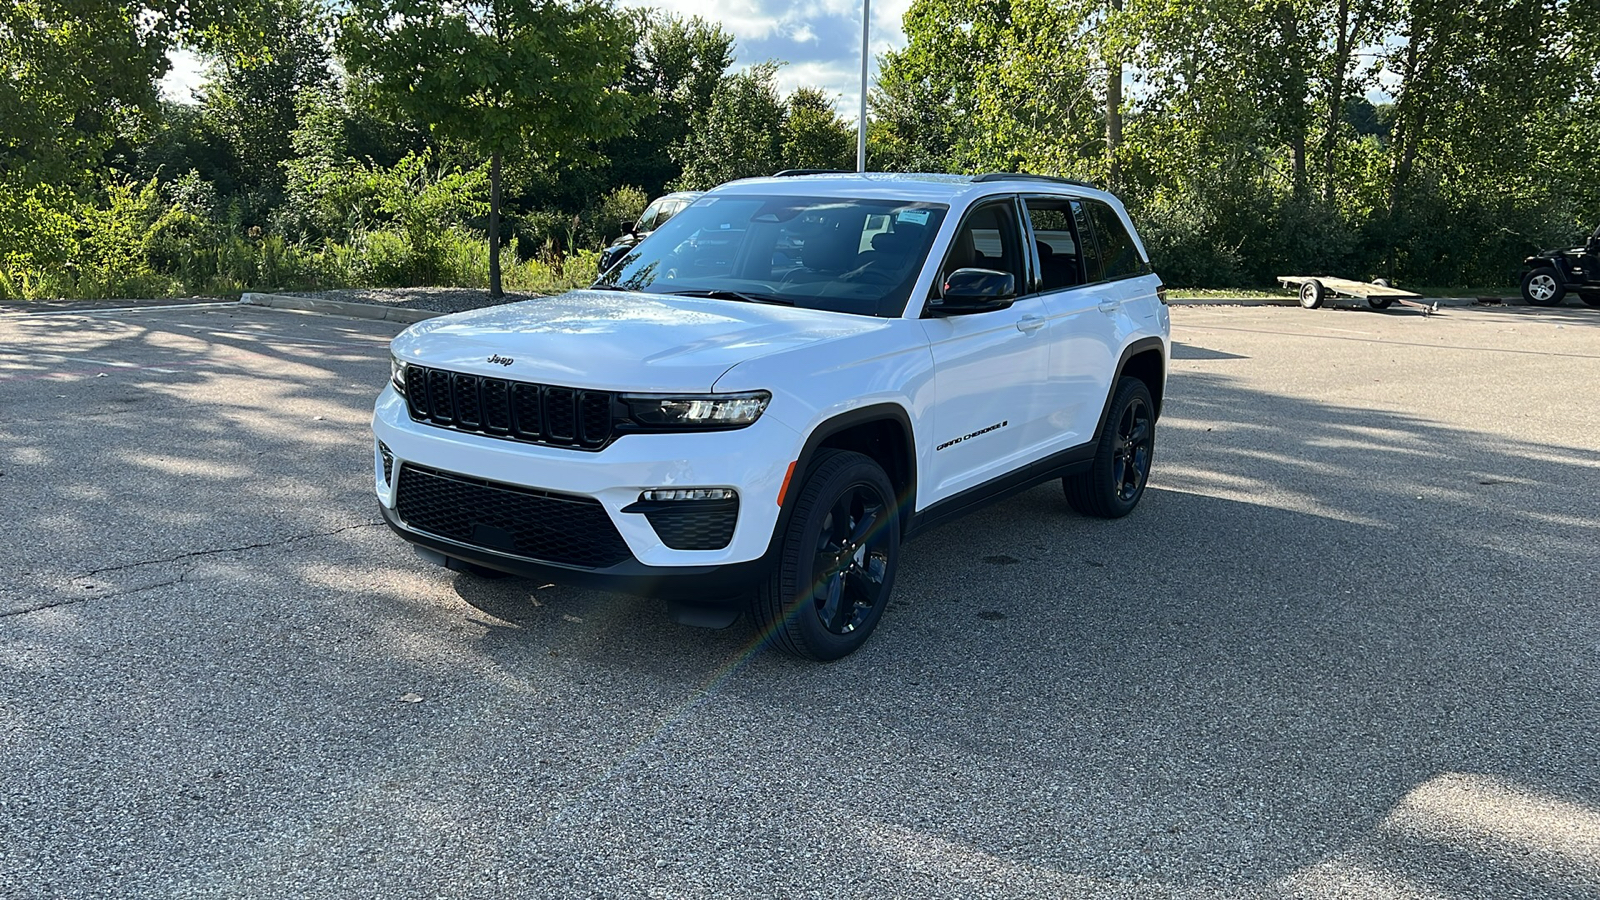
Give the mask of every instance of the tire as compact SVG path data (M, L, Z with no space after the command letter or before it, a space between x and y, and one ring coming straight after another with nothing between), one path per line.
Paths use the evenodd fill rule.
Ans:
M1522 279L1522 297L1527 304L1537 306L1554 306L1560 304L1564 298L1565 290L1560 273L1552 267L1542 267L1528 272Z
M826 449L818 454L799 492L784 532L776 566L758 587L750 611L767 645L794 656L815 661L837 660L855 651L867 640L881 618L893 586L900 541L899 511L893 486L879 463L860 453Z
M1368 296L1367 301L1370 308L1378 310L1387 309L1393 302L1393 298L1386 298L1374 297ZM1372 282L1373 285L1381 287L1389 287L1391 286L1387 279L1379 278Z
M1088 471L1062 477L1062 488L1068 504L1080 514L1101 518L1118 518L1128 515L1137 505L1147 484L1154 447L1155 429L1154 405L1148 388L1143 381L1132 377L1123 377L1119 382Z
M1581 293L1580 298L1584 304L1592 308L1600 308L1600 293L1591 292L1582 294Z
M1309 280L1302 284L1299 293L1299 301L1301 306L1307 309L1316 309L1322 305L1326 296L1326 290L1320 282L1315 280Z

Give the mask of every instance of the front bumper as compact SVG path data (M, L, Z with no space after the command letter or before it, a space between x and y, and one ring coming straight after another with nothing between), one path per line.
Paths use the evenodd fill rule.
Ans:
M579 568L508 555L484 548L461 543L407 528L390 507L380 504L380 512L388 525L401 537L417 546L430 561L446 565L455 560L542 581L659 598L693 607L722 605L753 590L759 580L767 574L769 562L764 558L742 563L701 566L648 566L633 558L607 568Z
M724 432L626 435L599 452L544 446L461 432L412 421L403 400L391 387L379 398L374 415L374 486L385 519L405 539L444 555L519 574L656 596L704 596L741 591L758 577L771 548L780 511L779 496L788 467L801 451L801 436L769 415L747 428ZM587 569L539 558L511 555L488 545L465 543L408 525L396 510L395 486L406 463L497 484L592 499L602 506L632 557L616 565ZM665 544L638 503L642 491L669 488L731 488L739 494L739 513L728 545L716 550L676 550ZM391 453L388 477L380 445Z

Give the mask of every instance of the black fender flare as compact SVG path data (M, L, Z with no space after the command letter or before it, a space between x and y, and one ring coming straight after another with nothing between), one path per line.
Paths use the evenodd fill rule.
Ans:
M1130 343L1123 351L1119 359L1105 399L1099 421L1094 434L1093 441L1098 442L1108 418L1112 401L1126 365L1133 357L1153 349L1161 356L1163 381L1168 373L1168 362L1163 341L1158 337L1146 337ZM1156 401L1155 418L1159 420L1165 396L1163 391L1161 400Z
M893 421L901 427L906 437L907 488L905 497L900 498L900 521L903 530L914 505L918 475L916 436L910 415L904 406L891 402L880 402L849 410L823 421L808 434L781 497L781 509L767 553L769 557L775 552L780 537L786 530L795 501L822 445L828 438L854 427L879 421Z

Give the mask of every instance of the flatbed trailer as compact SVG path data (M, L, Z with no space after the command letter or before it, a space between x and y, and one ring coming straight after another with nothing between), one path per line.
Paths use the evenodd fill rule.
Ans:
M1280 276L1277 280L1286 287L1298 288L1299 302L1304 308L1313 309L1321 307L1330 294L1365 301L1371 309L1384 310L1394 303L1421 310L1427 316L1437 311L1438 303L1427 304L1419 294L1394 288L1381 278L1370 283L1327 276Z

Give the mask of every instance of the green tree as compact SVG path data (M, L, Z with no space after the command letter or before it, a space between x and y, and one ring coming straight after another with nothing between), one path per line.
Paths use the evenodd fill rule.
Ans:
M76 184L91 176L119 131L120 119L132 114L153 115L157 106L156 80L166 71L166 34L148 19L144 5L113 0L12 0L0 7L0 140L0 178L19 190L43 183L65 181Z
M908 45L883 57L878 89L869 96L880 124L876 143L887 167L958 171L1031 169L1048 173L1082 173L1096 166L1103 142L1103 100L1093 87L1104 79L1093 74L1092 44L1061 37L1086 32L1097 4L1028 0L915 0L903 19Z
M282 195L285 175L283 164L295 156L291 136L299 124L298 96L305 90L322 86L330 80L329 22L317 0L256 0L243 9L250 17L213 30L207 47L212 59L207 80L199 93L208 127L222 138L231 154L234 179L239 189L250 194L262 210L277 205Z
M733 36L720 25L697 17L690 19L657 14L643 28L625 81L627 88L647 110L627 133L608 141L602 151L609 161L610 183L639 186L654 197L683 172L670 151L686 139L694 123L706 117L719 84L734 58Z
M824 91L813 88L798 88L787 97L781 156L785 168L853 169L854 134L837 113Z
M722 79L714 94L710 108L694 124L684 142L674 148L673 155L682 167L682 174L674 186L679 189L706 189L734 179L771 174L782 167L785 107L775 84L776 63L764 62Z
M486 2L455 2L451 0L352 0L340 32L339 47L346 64L369 75L378 90L410 118L427 124L441 139L462 142L489 158L491 187L488 231L491 296L503 296L500 267L502 164L507 155L529 155L538 160L552 160L591 153L594 142L621 133L634 115L635 105L621 84L635 40L635 27L604 0L490 0Z

